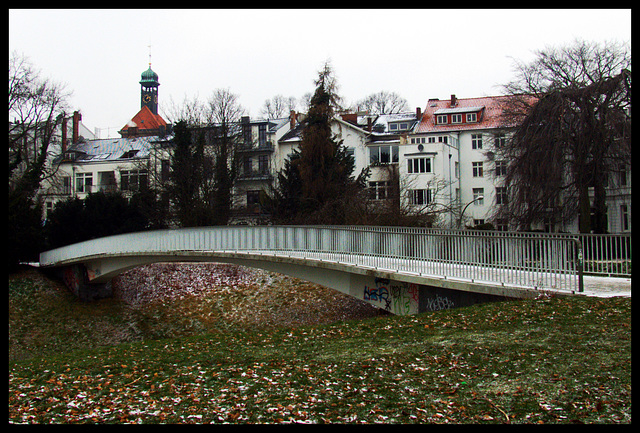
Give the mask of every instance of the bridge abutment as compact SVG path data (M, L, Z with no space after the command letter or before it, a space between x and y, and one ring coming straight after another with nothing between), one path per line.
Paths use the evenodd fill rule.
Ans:
M88 275L87 268L82 264L75 264L62 267L58 269L58 275L70 291L82 301L91 301L110 297L113 295L111 281L96 283L91 283Z

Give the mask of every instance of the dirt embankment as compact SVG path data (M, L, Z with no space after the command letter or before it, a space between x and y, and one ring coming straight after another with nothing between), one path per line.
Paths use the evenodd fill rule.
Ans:
M307 325L372 317L387 313L365 302L331 289L272 272L227 264L205 263L157 263L139 267L119 275L113 281L114 296L135 307L179 299L199 300L210 305L211 309L217 312L225 322L244 325L287 326Z

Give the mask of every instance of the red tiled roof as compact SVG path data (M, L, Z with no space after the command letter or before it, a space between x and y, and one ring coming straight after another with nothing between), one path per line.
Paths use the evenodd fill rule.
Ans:
M429 100L427 106L423 112L422 118L416 127L413 132L418 133L445 132L465 130L484 129L498 128L507 126L501 118L502 110L501 103L512 96L494 96L487 97L456 99L456 105L452 108L450 99L442 100ZM441 124L436 124L436 111L441 110L448 110L455 109L460 112L471 112L474 110L464 110L464 108L470 109L473 107L480 109L477 122L451 124L453 123Z
M125 131L130 127L136 126L139 130L145 130L150 129L154 130L167 125L166 121L159 115L154 115L151 111L147 106L143 106L139 112L120 130Z

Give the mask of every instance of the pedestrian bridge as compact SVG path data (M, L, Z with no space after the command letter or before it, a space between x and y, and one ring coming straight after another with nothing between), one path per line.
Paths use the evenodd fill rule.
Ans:
M488 300L537 297L543 292L552 291L561 294L572 294L583 290L581 242L570 235L538 233L515 233L461 230L348 226L226 226L159 230L116 235L74 244L41 253L40 267L62 269L65 283L83 298L91 298L110 283L113 277L131 268L155 262L182 261L205 261L237 264L282 273L326 286L366 301L395 314L406 314L465 305Z

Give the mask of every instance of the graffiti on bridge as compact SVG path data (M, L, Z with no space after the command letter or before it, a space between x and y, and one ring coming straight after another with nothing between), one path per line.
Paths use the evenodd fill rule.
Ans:
M364 300L368 301L378 307L397 315L414 314L418 312L418 294L419 292L417 284L393 281L382 278L375 278L373 286L365 285L364 290Z
M430 298L426 300L425 311L437 311L456 307L455 306L455 303L446 296L442 297L436 293L435 298Z

